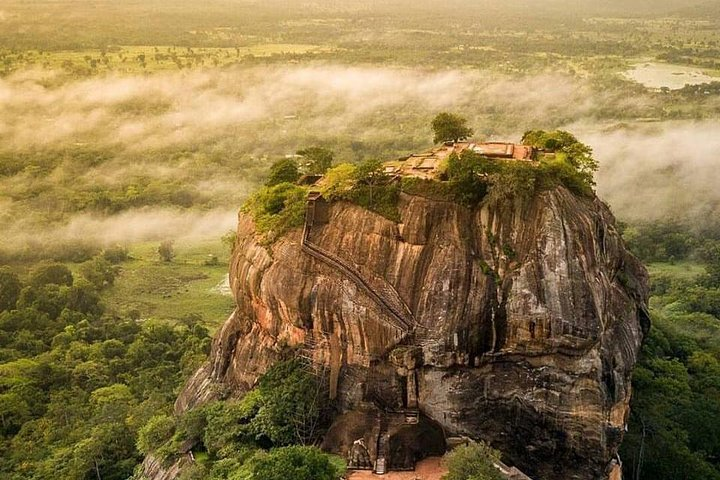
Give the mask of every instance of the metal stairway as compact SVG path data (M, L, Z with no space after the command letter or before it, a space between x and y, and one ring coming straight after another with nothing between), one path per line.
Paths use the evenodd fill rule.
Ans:
M383 279L376 279L376 285L372 285L357 268L335 254L324 249L311 241L310 236L312 225L312 220L315 216L313 211L315 203L309 204L302 236L301 247L302 251L341 272L352 281L381 308L388 318L387 324L400 330L406 334L413 330L416 323L414 318L408 307L404 303L395 289Z

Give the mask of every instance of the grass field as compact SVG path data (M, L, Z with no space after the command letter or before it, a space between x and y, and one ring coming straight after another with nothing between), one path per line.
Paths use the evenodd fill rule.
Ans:
M157 253L158 243L145 243L132 246L130 252L132 259L122 264L122 272L116 280L114 285L105 292L104 299L109 309L122 314L138 316L142 319L154 318L164 320L177 321L189 315L199 315L202 319L202 324L213 331L224 322L233 309L234 304L231 294L221 288L227 277L229 256L226 246L218 242L207 242L190 245L176 244L174 248L177 257L171 262L162 262ZM217 257L217 265L209 261L213 255Z

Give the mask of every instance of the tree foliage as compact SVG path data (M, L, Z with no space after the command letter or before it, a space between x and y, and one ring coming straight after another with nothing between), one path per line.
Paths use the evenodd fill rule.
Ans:
M321 147L313 146L298 151L296 154L302 156L305 162L305 171L309 174L325 174L332 165L334 157L333 151Z
M322 194L329 199L344 197L355 185L356 173L357 167L349 163L342 163L330 169L326 172L322 188Z
M19 298L22 285L21 284L18 275L6 267L0 268L0 312L14 309Z
M500 456L499 452L493 449L488 445L483 442L479 442L457 447L446 455L444 460L449 472L443 477L443 480L503 480L503 477L498 469L494 466L494 462L499 460Z
M255 223L257 231L264 235L266 240L271 241L290 229L303 225L306 201L306 189L291 183L281 183L270 187L265 187L259 190L248 199L242 207L242 211L251 215Z
M62 285L67 286L72 285L73 279L72 273L65 265L57 263L39 265L32 273L29 282L32 287L40 287L46 285Z
M341 473L330 461L328 456L315 447L291 446L273 450L266 454L259 454L252 460L250 470L255 478L266 480L337 480Z
M269 175L265 185L268 187L272 187L284 183L295 183L300 177L300 172L296 161L290 158L285 158L276 161L271 165Z
M159 412L169 412L176 392L184 377L183 365L208 352L210 342L206 331L148 321L140 325L129 319L105 315L97 287L83 279L68 278L64 269L53 268L50 275L44 268L42 275L30 274L27 283L21 282L21 294L14 310L0 312L0 438L4 448L0 462L0 477L10 480L38 480L52 478L75 480L103 479L126 480L141 458L135 446L140 426Z
M152 452L157 458L170 460L180 455L180 447L188 443L194 445L196 450L206 452L209 457L209 468L204 472L211 478L215 478L212 472L216 470L224 472L222 478L233 478L249 472L251 463L247 463L258 450L295 445L313 445L318 441L327 423L329 406L325 381L309 372L303 360L291 359L276 363L260 378L256 387L250 391L240 400L217 401L195 409L178 418L171 418L165 415L156 416L141 429L138 440L138 448L145 453ZM312 452L309 450L296 450L300 452ZM311 455L312 462L318 459ZM324 455L319 459L325 461Z
M720 283L714 275L716 266L714 252L718 241L665 224L625 228L625 234L632 233L631 246L650 258L676 262L692 256L705 262L706 273L694 276L672 274L674 269L655 273L652 279L653 306L652 327L643 347L638 364L633 374L633 394L629 427L621 451L624 462L624 477L636 480L647 480L659 478L674 480L719 479L720 474L720 384ZM646 238L635 238L638 231L649 232Z
M451 113L445 112L441 112L434 117L431 124L434 134L433 143L454 142L462 141L473 135L473 130L467 126L467 120L461 116Z
M556 153L556 157L561 161L566 161L576 171L583 183L591 186L595 186L594 175L598 168L598 164L592 155L592 149L587 145L582 143L573 135L566 131L558 130L552 131L532 130L526 132L523 136L522 141L524 144L547 150Z

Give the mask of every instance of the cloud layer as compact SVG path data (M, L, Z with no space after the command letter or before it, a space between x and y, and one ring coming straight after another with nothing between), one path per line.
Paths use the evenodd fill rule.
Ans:
M611 131L589 132L582 138L593 146L601 167L598 177L598 194L608 201L614 210L622 219L630 221L689 220L704 218L709 222L720 217L720 120L699 122L672 122Z
M594 148L601 165L597 190L622 220L685 219L710 212L720 213L720 169L715 154L720 146L720 122L650 124L611 128L595 120L610 101L619 109L641 108L649 101L644 97L612 99L590 88L585 82L558 74L513 79L475 70L430 71L426 70L315 65L177 72L134 77L113 76L67 81L49 71L25 71L0 80L0 153L55 152L70 146L86 146L112 152L111 160L73 172L73 158L65 159L64 169L43 180L49 186L61 178L70 190L79 185L122 185L137 176L179 180L212 199L210 210L170 210L157 207L132 210L110 217L83 213L65 218L63 225L52 225L52 236L63 239L90 238L103 244L171 237L215 237L234 227L238 199L246 195L257 181L250 170L312 143L324 143L338 150L339 160L356 160L369 151L381 157L428 148L431 137L429 121L437 111L452 110L467 116L480 138L518 140L525 129L569 127ZM20 182L38 182L23 174L0 180L0 205L10 215L0 215L0 226L21 242L36 234L39 225L21 219L24 206L1 195L2 190L17 192ZM255 159L233 165L234 157Z
M587 87L567 77L548 76L511 80L476 71L452 71L430 72L419 70L319 66L280 68L267 67L239 70L181 72L140 77L103 77L54 85L44 72L25 72L0 80L0 133L6 148L46 147L71 142L93 142L142 150L185 145L245 130L256 132L272 131L274 126L263 122L276 123L295 115L310 133L332 135L349 131L355 123L364 123L379 116L402 117L405 112L435 112L442 109L461 109L467 114L493 114L523 117L526 123L545 122L557 114L572 118L586 114L593 107Z

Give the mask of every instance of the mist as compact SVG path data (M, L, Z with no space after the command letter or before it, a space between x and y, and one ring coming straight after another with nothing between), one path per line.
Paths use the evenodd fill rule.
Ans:
M512 80L484 72L455 70L438 72L400 69L319 66L312 67L278 68L266 67L240 70L161 74L145 77L105 77L66 83L53 88L52 77L40 72L25 72L0 80L0 131L4 148L21 149L51 147L70 142L88 142L122 149L141 150L186 146L249 130L267 136L280 137L288 118L297 119L308 133L329 137L350 132L363 135L355 130L357 124L371 123L379 115L401 118L408 113L427 114L443 109L458 109L470 116L498 113L505 117L523 117L527 123L546 122L559 115L574 117L585 115L593 106L586 86L560 74ZM571 102L572 111L567 111L565 102Z
M144 208L124 212L110 216L91 214L79 214L72 217L67 224L41 232L30 230L20 223L9 233L16 245L36 242L38 238L46 235L54 242L62 244L72 244L78 242L105 247L120 244L171 239L190 243L212 239L218 239L229 231L233 230L237 221L237 209L219 209L208 211L186 211L164 208Z
M665 220L685 222L703 218L708 219L718 218L720 211L720 165L717 158L720 147L720 121L713 120L701 122L670 122L663 124L640 125L630 129L622 129L606 132L589 132L582 135L582 139L593 146L601 166L598 176L598 194L609 203L620 219L635 222Z
M479 139L518 141L527 128L568 128L593 147L601 166L598 176L598 192L621 219L635 221L668 218L683 220L718 209L720 194L714 187L720 183L712 156L720 145L720 122L612 126L599 119L599 113L609 102L622 111L642 111L651 101L643 95L610 99L580 79L554 74L513 78L477 70L435 70L327 65L269 66L155 74L151 76L106 76L59 82L56 72L26 71L0 79L0 153L62 156L63 161L41 177L28 168L11 177L0 177L0 227L19 245L40 234L61 240L79 238L105 244L169 238L214 238L235 227L235 212L244 198L257 186L271 161L314 143L336 150L336 161L358 161L371 157L387 159L431 147L430 118L440 110L454 111L468 118ZM101 186L125 191L141 178L173 183L193 190L202 205L184 210L150 205L113 215L70 211L56 214L61 194L90 191ZM100 151L104 160L81 164L72 151ZM60 185L61 193L47 193Z

